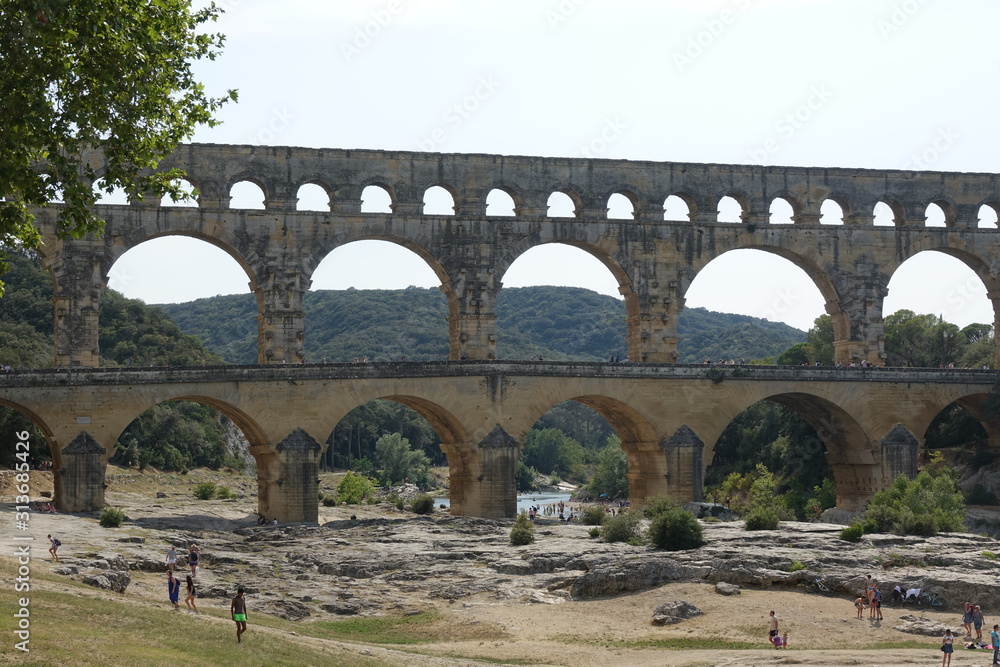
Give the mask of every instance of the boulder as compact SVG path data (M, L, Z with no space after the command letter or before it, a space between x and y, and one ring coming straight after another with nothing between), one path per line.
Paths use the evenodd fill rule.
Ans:
M689 502L683 505L683 509L691 513L697 518L701 519L714 518L723 521L733 521L732 511L727 507L719 503Z
M576 579L571 588L571 593L574 599L586 599L616 595L626 592L646 590L660 586L671 581L676 581L682 578L682 569L676 561L670 558L651 556L651 557L630 559L626 561L615 559L593 565L591 569Z
M337 601L339 602L325 603L319 606L329 613L339 615L355 615L359 613L361 609L360 605L354 602Z
M658 625L675 624L687 619L695 617L703 614L701 610L684 600L674 600L676 601L661 604L656 607L653 613L653 622Z
M721 581L716 584L715 589L717 593L727 596L740 595L741 591L740 587L737 585Z
M124 593L131 581L128 571L106 570L97 575L89 574L85 575L80 579L86 584L106 590L112 590L118 593Z

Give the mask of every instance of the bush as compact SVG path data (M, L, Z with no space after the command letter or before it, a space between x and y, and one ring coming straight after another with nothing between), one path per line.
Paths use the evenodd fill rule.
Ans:
M348 471L338 484L336 490L335 503L338 505L342 503L353 504L359 504L367 498L371 498L375 488L374 481L367 476Z
M649 519L654 519L656 516L681 509L680 505L672 498L667 495L658 495L649 499L642 511L644 516Z
M603 507L599 506L588 506L583 511L581 515L581 522L583 525L598 526L602 525L607 515Z
M216 489L215 498L222 500L234 498L237 496L226 486L221 486Z
M906 535L934 536L939 532L960 531L964 529L965 509L961 493L950 472L945 466L937 466L935 475L923 470L912 482L900 474L889 488L876 493L865 512L862 523L865 532L890 532Z
M678 508L673 510L660 513L653 518L648 529L648 535L651 542L656 548L673 551L697 548L704 543L702 527L694 515Z
M626 542L631 538L639 538L639 526L641 519L641 515L637 512L626 510L619 513L614 517L607 518L601 528L601 535L603 540L608 543L619 542Z
M336 498L332 496L323 496L322 502L325 507L332 507L337 505Z
M779 526L780 521L778 513L772 508L764 507L755 507L745 516L745 530L751 531L762 530L776 530Z
M411 505L412 511L420 515L429 514L434 511L434 498L427 494L420 494L413 499Z
M205 482L195 486L194 491L195 497L200 500L210 500L216 495L216 485L212 482Z
M593 527L589 529L588 533L591 538L596 538L600 536L600 531L601 533L600 527Z
M528 518L527 513L523 511L518 516L515 521L510 534L510 540L512 545L519 546L530 544L534 542L534 526Z
M789 572L794 572L804 570L806 569L806 565L800 561L793 561L789 568Z
M845 527L840 533L838 537L842 540L850 542L858 542L865 533L864 525L857 523Z
M113 508L106 508L99 517L99 524L103 527L112 527L116 528L121 526L126 517L125 513L121 509Z

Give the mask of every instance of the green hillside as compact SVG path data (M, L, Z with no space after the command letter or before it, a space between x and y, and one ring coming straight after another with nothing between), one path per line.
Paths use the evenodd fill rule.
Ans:
M397 360L404 356L413 361L443 359L448 357L447 307L440 290L411 287L403 290L374 290L314 291L307 293L304 306L306 314L305 332L308 361L344 362L366 355L373 361ZM621 300L581 288L540 286L502 289L497 301L498 357L502 359L529 359L536 354L551 360L606 361L612 356L626 357L625 308ZM754 359L777 355L792 345L805 340L805 333L786 325L741 315L725 314L694 308L683 311L679 319L680 361L689 363L732 358ZM232 363L256 364L256 306L251 294L206 298L187 303L160 306L184 332L198 337L208 349Z

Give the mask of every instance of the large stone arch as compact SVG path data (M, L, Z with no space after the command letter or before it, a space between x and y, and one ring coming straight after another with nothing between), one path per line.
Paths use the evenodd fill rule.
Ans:
M826 458L833 470L837 492L837 507L860 511L875 492L883 488L884 480L882 454L872 441L870 436L849 411L840 404L837 396L826 396L798 391L776 391L772 388L754 387L750 390L730 395L731 400L715 407L714 418L706 419L698 434L706 442L705 459L706 465L712 460L715 445L723 431L736 416L759 401L768 400L792 409L815 429L819 441L815 443L795 443L799 447L824 447L826 452Z
M839 277L831 266L815 253L805 252L782 246L763 243L752 234L736 237L731 235L718 239L718 243L698 254L693 255L686 272L681 272L680 289L682 297L686 294L697 276L707 265L725 254L734 250L759 250L773 254L789 261L798 268L803 270L820 292L825 301L826 312L832 317L835 341L850 341L852 328L850 318L842 306L842 293L838 287ZM685 303L683 297L679 303Z

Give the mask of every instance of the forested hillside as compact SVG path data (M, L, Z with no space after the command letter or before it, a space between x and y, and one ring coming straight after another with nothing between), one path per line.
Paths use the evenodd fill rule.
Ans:
M404 356L413 361L444 359L448 356L447 305L439 289L410 288L402 290L377 290L311 291L305 297L307 361L345 362L364 355L375 361L397 360ZM499 292L497 306L498 356L502 359L529 359L536 354L552 360L604 361L613 356L626 357L625 308L622 301L583 288L541 286L505 289ZM717 313L694 307L680 313L680 361L692 363L712 359L775 357L791 345L805 340L805 333L786 325L741 315ZM232 363L256 363L256 304L251 294L206 298L187 303L161 306L186 333L196 335L210 350Z

